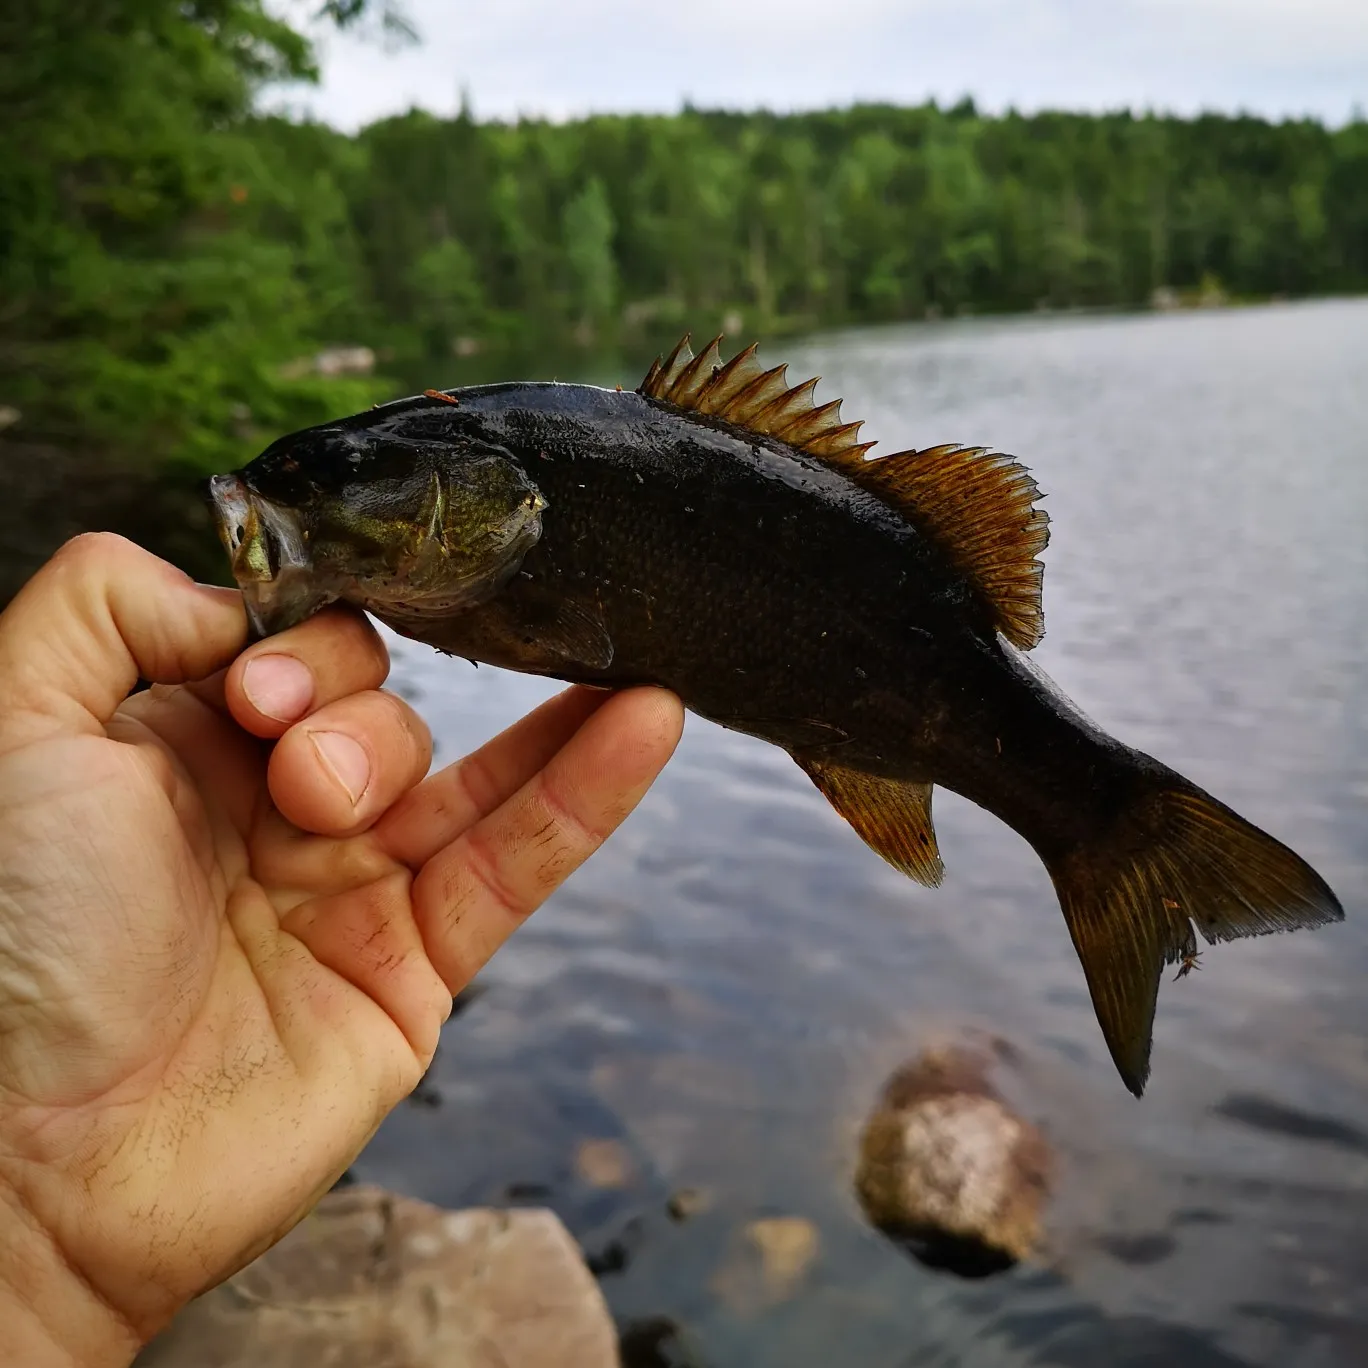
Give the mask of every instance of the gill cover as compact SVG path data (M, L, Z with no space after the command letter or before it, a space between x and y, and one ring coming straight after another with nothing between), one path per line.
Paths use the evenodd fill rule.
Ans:
M264 636L296 624L330 602L341 599L368 610L412 617L455 614L487 601L506 585L539 537L546 500L507 450L473 440L413 441L342 428L314 429L282 439L236 475L215 477L209 484L221 534L255 629Z

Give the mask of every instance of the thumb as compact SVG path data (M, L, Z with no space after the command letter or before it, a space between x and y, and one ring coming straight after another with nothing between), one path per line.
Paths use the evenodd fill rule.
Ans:
M201 679L227 664L245 645L248 624L238 592L198 585L176 568L118 535L94 532L69 541L28 582L0 617L0 752L49 736L100 732L140 677L154 683L177 683Z

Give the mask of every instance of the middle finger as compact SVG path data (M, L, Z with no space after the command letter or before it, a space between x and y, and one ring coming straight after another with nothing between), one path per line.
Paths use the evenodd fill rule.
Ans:
M462 988L525 917L601 844L639 801L674 750L684 722L680 700L660 689L638 688L611 695L555 756L494 812L482 818L424 865L413 885L414 911L430 960L454 994Z
M328 704L289 730L277 741L270 758L267 778L272 799L283 817L303 830L331 837L352 834L370 826L426 773L431 759L431 736L426 726L409 705L391 693L371 689Z

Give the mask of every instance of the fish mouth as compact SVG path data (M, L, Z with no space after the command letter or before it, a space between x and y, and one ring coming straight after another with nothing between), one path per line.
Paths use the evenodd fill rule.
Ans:
M213 505L219 535L230 560L233 575L243 595L249 621L255 635L263 638L297 625L337 596L321 589L312 567L305 533L296 514L258 495L237 475L216 475L209 480L209 495Z

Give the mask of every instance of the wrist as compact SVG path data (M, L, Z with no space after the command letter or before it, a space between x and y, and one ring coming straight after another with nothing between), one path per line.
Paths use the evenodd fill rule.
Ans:
M67 1261L54 1238L39 1226L20 1198L0 1185L0 1362L12 1368L126 1368L142 1345L133 1329Z

